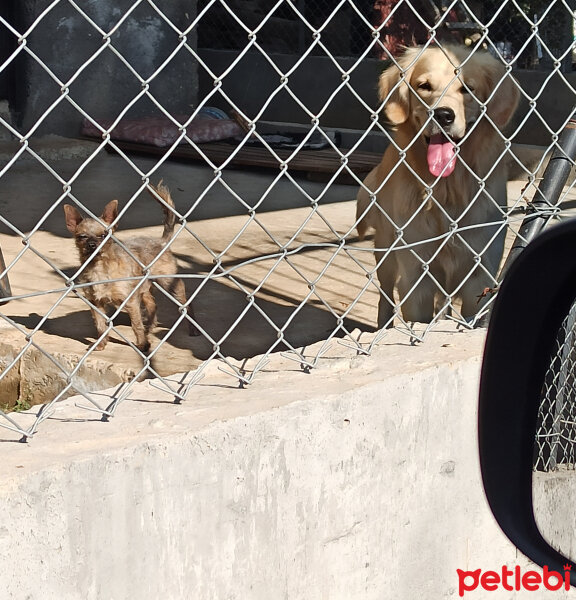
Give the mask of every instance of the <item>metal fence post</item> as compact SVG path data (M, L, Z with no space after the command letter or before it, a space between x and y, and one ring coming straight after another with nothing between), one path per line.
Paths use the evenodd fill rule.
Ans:
M534 198L528 207L527 214L523 221L501 272L499 280L502 280L513 261L532 239L538 235L555 212L563 189L576 159L576 111L575 111L561 133L545 171L541 182L536 191Z
M11 297L12 295L11 289L7 273L0 277L0 305L8 302L7 298ZM6 270L6 267L1 248L0 249L0 274Z

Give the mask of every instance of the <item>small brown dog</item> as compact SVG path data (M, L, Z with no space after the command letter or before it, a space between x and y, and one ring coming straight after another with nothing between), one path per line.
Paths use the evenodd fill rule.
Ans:
M92 305L91 311L99 337L107 330L105 311L108 306L119 307L123 302L131 321L131 325L136 337L136 345L143 353L150 350L148 331L156 325L156 303L151 292L153 279L173 296L182 306L187 302L183 280L176 276L178 267L175 258L166 245L172 237L176 221L173 202L168 188L160 182L154 190L167 206L163 205L164 217L164 231L161 239L142 237L127 239L120 244L112 237L106 240L108 233L116 231L116 225L112 225L118 216L118 200L113 200L106 205L100 219L84 218L76 208L70 205L63 205L67 229L74 235L81 262L88 263L83 272L81 282L95 284L85 288L85 295ZM96 345L96 350L104 349L108 340L108 334ZM189 335L199 335L197 328L189 320ZM147 266L152 279L142 279ZM187 310L189 317L194 318L193 308L189 305ZM142 312L147 317L144 323Z

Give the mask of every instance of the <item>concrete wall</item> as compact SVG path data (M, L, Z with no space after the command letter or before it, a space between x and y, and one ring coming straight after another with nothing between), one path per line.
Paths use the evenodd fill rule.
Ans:
M110 423L95 422L69 400L57 406L55 414L28 445L4 444L0 472L0 544L2 597L33 600L122 599L214 599L261 600L280 599L405 600L458 597L456 568L499 570L503 564L531 568L502 535L488 510L481 486L476 443L477 388L483 332L466 332L433 331L423 345L411 346L406 336L394 331L370 358L360 357L337 343L311 374L299 372L296 364L277 356L249 389L235 390L214 365L183 405L175 405L156 389L142 382ZM533 593L490 592L490 599L533 598ZM537 598L575 597L558 592L546 592ZM469 598L482 598L481 590Z
M80 73L69 86L70 98L95 119L113 119L143 90L139 79L109 47L98 54L104 43L102 35L94 26L67 2L60 2L44 16L27 37L27 47L65 84L76 74ZM51 105L61 97L61 87L29 53L21 52L11 67L17 74L16 80L17 90L11 97L11 105L18 123L25 133L42 119L38 133L55 133L70 137L78 136L83 116L65 99L49 114L44 116ZM111 37L111 44L142 78L148 79L179 44L178 36L148 3L141 3L124 21ZM172 114L190 114L197 103L197 63L185 49L179 53L150 85L150 91ZM134 4L133 0L89 0L79 5L89 18L105 32L111 31ZM180 30L184 30L196 16L196 1L173 0L161 4L162 11ZM51 4L51 0L24 0L13 9L16 26L22 31L28 30L42 12ZM141 99L129 112L130 117L159 113L149 99ZM192 32L187 40L194 49L196 33ZM83 66L92 60L84 71Z
M97 55L103 44L102 36L92 24L67 3L61 2L55 5L32 30L27 38L27 47L38 59L22 51L8 68L1 81L10 83L8 94L15 122L25 133L40 123L36 133L54 133L70 137L78 136L83 116L66 99L48 113L51 106L62 97L61 87L43 68L41 61L64 83L79 72L69 87L69 97L95 119L113 119L142 91L141 83L131 70L109 48ZM338 63L345 71L353 68L348 84L356 93L343 86L343 74L331 58L308 56L288 79L289 87L305 106L306 110L285 90L278 91L280 75L260 52L248 52L224 79L222 89L229 98L252 118L287 123L310 123L309 111L319 115L322 125L329 128L366 130L371 124L369 113L363 105L377 107L376 83L383 66L381 61L366 58L356 65L357 58L339 58ZM141 77L148 78L163 62L178 44L178 36L147 3L141 3L125 20L111 38L112 45ZM151 93L174 115L189 114L207 94L214 91L214 80L185 49L179 53L150 85ZM569 73L550 77L547 71L518 71L514 73L529 97L537 98L535 107L553 131L558 129L570 113L575 102L576 75ZM110 31L133 4L133 0L89 0L81 5L90 19L106 32ZM524 100L516 120L520 130L513 141L524 144L547 145L551 142L549 130L540 117L532 115L528 100ZM2 10L20 31L27 31L50 4L50 0L25 0ZM196 1L176 0L162 4L163 13L182 31L196 16ZM199 50L202 59L216 75L222 74L237 57L238 51ZM281 72L286 73L300 59L300 55L272 54L270 58ZM142 98L130 110L128 118L159 113L150 99ZM226 110L232 108L224 96L216 95L209 102ZM17 51L16 40L9 37L13 48L1 46L0 55ZM189 47L196 48L196 30L188 36ZM95 57L87 68L82 68Z
M539 472L535 474L533 482L534 512L540 531L550 544L572 560L576 559L576 513L574 509L576 502L576 474L573 467L568 469L561 467L558 471L547 473Z

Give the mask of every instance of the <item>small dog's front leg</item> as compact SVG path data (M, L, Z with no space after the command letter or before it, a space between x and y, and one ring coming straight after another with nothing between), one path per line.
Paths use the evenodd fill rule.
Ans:
M145 330L148 331L153 330L157 326L157 322L156 311L157 313L156 303L152 294L148 290L142 294L142 301L146 315L146 319Z
M187 301L185 287L184 283L182 279L175 279L173 286L173 294L180 304L181 305L185 305L186 301ZM188 334L191 336L196 336L200 335L200 332L193 322L192 322L195 318L193 307L191 302L187 307L187 314L192 320L188 320Z
M140 302L141 297L136 295L126 304L126 311L128 312L136 339L136 345L141 352L146 353L150 350L150 343L148 339L142 318Z
M103 335L107 328L106 319L103 313L101 308L96 307L91 309L92 314L96 329L99 337ZM106 347L108 340L109 336L107 335L96 345L95 350L100 351Z

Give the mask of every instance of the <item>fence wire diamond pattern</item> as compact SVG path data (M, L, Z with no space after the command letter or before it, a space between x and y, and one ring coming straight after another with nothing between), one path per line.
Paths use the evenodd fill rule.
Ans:
M432 275L416 244L412 250L422 264L422 278L432 278L441 304L431 322L419 329L403 317L403 300L386 294L378 284L372 244L358 241L353 203L358 188L369 191L363 180L370 168L357 169L368 148L394 142L383 118L383 104L371 95L380 71L396 61L402 45L461 43L490 52L513 76L518 69L537 68L547 74L542 88L533 95L519 87L526 108L509 132L501 133L504 155L524 181L520 191L509 198L496 227L513 235L535 190L544 159L527 166L511 144L530 119L537 118L553 146L564 123L551 125L539 109L540 96L553 78L572 90L568 74L572 64L572 10L568 2L497 3L340 0L335 2L201 0L197 3L130 0L115 3L54 0L27 4L7 3L0 11L0 140L7 148L0 163L0 281L11 284L0 310L2 338L0 357L0 427L24 440L31 438L59 401L73 394L82 396L81 406L107 420L130 395L134 383L146 377L177 402L187 400L210 364L216 362L237 386L249 385L277 351L307 372L315 367L331 344L344 344L365 355L387 335L384 328L366 344L359 330L375 328L378 298L393 305L393 325L417 343L445 317L465 327L476 327L491 303L472 319L463 317L457 297L469 274L451 291ZM165 290L152 265L140 262L137 281L128 276L117 279L133 284L126 298L103 316L111 342L102 354L89 311L102 311L86 296L85 265L80 265L64 226L63 205L68 204L97 221L116 184L122 192L119 216L106 229L102 244L113 242L130 254L130 235L160 236L162 209L173 212L176 226L165 248L176 256L188 296L184 303ZM160 331L154 331L151 351L139 349L124 312L131 299L150 287L160 306ZM301 81L317 57L338 76L333 88L313 101ZM319 181L308 181L294 165L317 148L331 156L333 169ZM365 124L342 142L332 111L344 96ZM269 117L280 102L288 102L300 116L299 128ZM161 178L170 187L176 206L159 206L149 195ZM273 164L267 171L238 167L247 150ZM468 243L458 220L447 214L453 224L441 244ZM92 137L64 161L53 148L73 146L81 132ZM138 124L152 127L156 136L143 156ZM256 58L273 78L272 86L247 69ZM124 362L126 367L113 386L105 376L112 364ZM357 83L367 64L373 65L369 94ZM40 406L24 415L12 409L27 408L38 401L33 392L43 389ZM117 135L124 125L131 127L136 146ZM188 322L199 329L198 340L185 336ZM289 142L279 143L274 133L287 127ZM392 256L399 246L381 249L380 262ZM238 78L247 82L242 96L232 89ZM110 394L99 394L103 381L116 389ZM432 185L425 202L437 203ZM252 105L242 99L257 94ZM220 139L218 155L211 144Z

